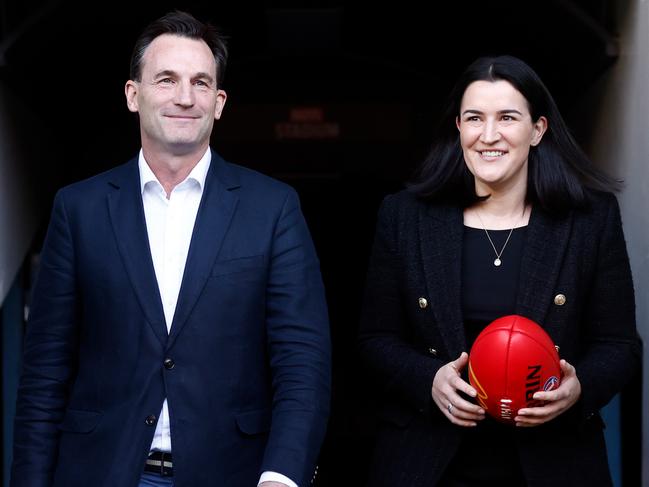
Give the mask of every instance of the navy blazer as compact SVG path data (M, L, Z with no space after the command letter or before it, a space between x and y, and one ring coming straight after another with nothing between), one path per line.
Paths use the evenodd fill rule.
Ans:
M461 306L463 212L461 208L428 203L405 191L385 199L379 214L376 236L368 276L360 339L361 353L369 369L382 386L380 421L370 483L371 487L387 485L434 486L459 447L465 429L449 422L431 399L432 381L438 369L467 350ZM560 356L575 366L582 388L582 398L573 408L544 426L516 429L517 450L529 486L610 485L599 410L618 392L640 366L641 350L636 330L633 286L617 202L612 194L589 193L590 207L553 216L534 206L530 219L521 262L516 312L541 324L560 348ZM557 294L566 295L565 303L554 299ZM421 297L427 300L426 308L418 305Z
M168 334L149 248L136 160L58 192L45 242L24 344L24 366L17 403L12 487L137 487L164 398L169 399L175 487L256 485L261 471L277 471L305 486L311 478L327 423L330 398L330 343L326 305L317 257L294 190L256 172L227 163L214 152L195 224L176 310Z

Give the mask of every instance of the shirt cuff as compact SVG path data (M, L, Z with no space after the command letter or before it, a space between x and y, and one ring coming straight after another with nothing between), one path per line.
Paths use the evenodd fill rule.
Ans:
M262 474L259 480L258 485L265 481L269 481L280 482L285 484L289 487L298 487L297 484L287 477L279 473L271 471L266 471L262 473Z

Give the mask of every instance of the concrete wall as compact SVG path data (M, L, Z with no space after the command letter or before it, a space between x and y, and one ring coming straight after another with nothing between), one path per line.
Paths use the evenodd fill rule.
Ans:
M625 233L633 272L636 295L638 328L645 344L644 358L642 447L642 486L649 487L649 392L649 384L647 367L649 356L649 0L630 0L619 3L621 57L613 68L599 81L592 94L587 98L592 104L589 108L593 116L591 123L593 124L592 139L588 151L595 161L611 174L624 179L626 186L619 196ZM584 116L588 116L588 110L584 110Z

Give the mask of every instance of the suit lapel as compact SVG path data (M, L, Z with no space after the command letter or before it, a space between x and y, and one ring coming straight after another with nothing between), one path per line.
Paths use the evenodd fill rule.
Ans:
M527 237L521 262L519 285L517 301L517 313L527 317L543 326L556 342L559 341L560 329L553 329L551 323L545 323L546 316L553 301L557 281L569 241L572 224L572 212L566 215L554 218L542 210L535 208L532 213L529 223Z
M169 338L169 347L173 346L175 340L181 331L207 281L236 208L238 200L236 189L240 186L239 180L226 164L216 153L212 152L212 158L203 194L195 223L176 308L174 315Z
M167 333L163 310L148 240L147 230L142 200L137 159L133 159L127 164L116 170L110 184L113 188L108 194L108 204L111 221L114 230L119 251L135 293L147 321L152 328L154 333L163 345L167 343Z
M463 220L462 209L444 206L440 207L425 206L420 212L419 230L420 228L419 242L426 282L429 292L428 298L432 303L432 308L439 324L439 329L451 358L458 356L466 347L464 327L461 310L461 267Z

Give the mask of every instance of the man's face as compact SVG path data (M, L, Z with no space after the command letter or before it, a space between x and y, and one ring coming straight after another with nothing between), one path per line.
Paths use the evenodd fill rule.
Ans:
M216 87L216 61L206 42L169 34L164 34L154 39L145 51L142 61L140 81L128 80L125 89L129 111L139 113L142 145L145 150L158 153L179 156L202 150L206 150L215 119L219 119L226 99L226 93Z

